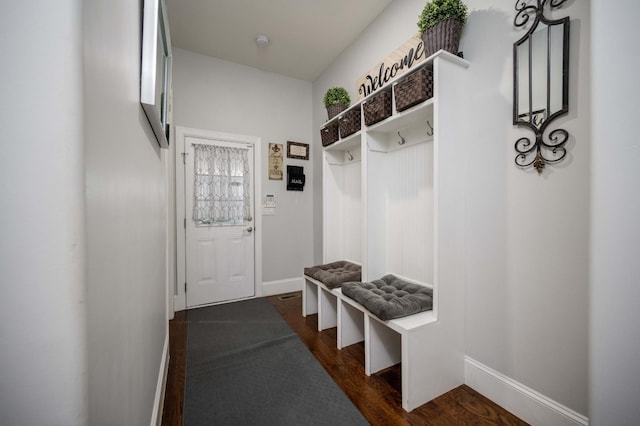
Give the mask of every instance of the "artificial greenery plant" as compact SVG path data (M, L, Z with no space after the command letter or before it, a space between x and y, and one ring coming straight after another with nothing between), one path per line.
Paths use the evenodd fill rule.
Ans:
M327 90L324 97L324 103L327 108L331 105L343 105L347 107L350 105L350 98L347 90L341 87L334 87Z
M425 30L434 26L445 19L452 18L460 21L463 27L467 19L467 6L460 0L432 0L434 1L427 2L420 16L417 24L421 34L423 34Z

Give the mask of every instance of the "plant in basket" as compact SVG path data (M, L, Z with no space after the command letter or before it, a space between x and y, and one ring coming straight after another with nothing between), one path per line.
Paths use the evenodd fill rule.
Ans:
M334 117L347 108L350 104L350 98L347 90L341 87L334 87L327 90L324 97L324 103L327 110L329 120Z
M434 0L426 3L417 23L423 38L425 51L425 55L429 56L442 49L457 55L461 32L467 20L468 13L467 6L460 0Z

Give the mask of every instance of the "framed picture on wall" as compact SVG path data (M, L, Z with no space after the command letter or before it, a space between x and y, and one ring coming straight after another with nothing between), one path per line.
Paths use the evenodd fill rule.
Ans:
M289 141L287 143L287 157L296 159L309 160L309 144L302 143Z
M269 143L269 154L268 158L269 168L269 180L283 180L283 144Z
M169 128L168 121L169 91L171 83L171 44L165 0L144 0L143 12L141 77L140 102L160 147L169 148Z

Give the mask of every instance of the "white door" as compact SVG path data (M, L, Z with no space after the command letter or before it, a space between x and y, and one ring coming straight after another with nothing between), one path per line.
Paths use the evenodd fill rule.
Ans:
M253 231L254 203L254 153L253 144L229 142L185 136L185 196L186 218L185 230L186 286L186 307L191 307L255 296L254 259L255 240Z

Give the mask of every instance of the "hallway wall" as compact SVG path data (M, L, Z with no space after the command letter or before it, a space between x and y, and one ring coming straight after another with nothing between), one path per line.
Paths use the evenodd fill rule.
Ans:
M161 152L139 103L140 49L142 2L62 0L61 1L13 2L0 13L0 40L3 74L0 84L4 98L0 119L5 132L0 167L2 205L0 249L0 287L4 290L0 308L0 418L3 424L58 424L62 425L103 424L150 424L163 353L168 336L166 316L166 210L164 168L165 150Z
M95 0L84 3L84 76L87 261L88 396L90 424L144 425L150 422L163 351L168 335L166 316L166 204L164 165L167 150L160 149L139 102L140 85L141 19L142 1L115 0Z
M15 425L55 424L78 425L87 423L87 365L85 327L85 257L82 98L82 0L62 0L56 1L4 2L0 16L0 65L2 69L0 88L3 98L0 108L0 125L3 130L0 160L0 285L0 303L0 423Z
M592 32L593 54L592 58L593 122L591 260L590 375L589 409L590 425L635 425L640 417L640 370L637 357L640 352L640 329L638 325L638 302L640 298L640 219L640 143L635 125L640 111L640 86L637 81L640 58L635 52L638 39L636 20L640 9L640 4L633 0L626 0L614 3L606 0L592 0L592 13L595 18Z

